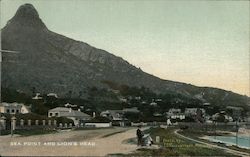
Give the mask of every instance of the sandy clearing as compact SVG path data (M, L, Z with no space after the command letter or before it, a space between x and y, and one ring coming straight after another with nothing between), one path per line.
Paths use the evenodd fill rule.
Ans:
M4 136L0 137L0 154L3 156L104 156L109 154L124 153L129 153L137 149L136 145L122 143L124 140L135 137L136 129L134 128L111 128L109 129L87 130L76 131L62 132L54 134L42 135L23 137L16 137ZM43 142L54 142L57 146L45 146ZM77 146L63 145L61 144L70 144L68 143L61 143L66 141L69 142L77 143ZM103 138L104 135L110 134L115 132L119 132L122 131L126 131L121 133L116 134ZM10 146L11 142L19 142L22 146ZM40 141L40 145L24 146L24 144L28 144L25 142L35 142L31 144L39 144ZM83 144L81 146L78 144Z

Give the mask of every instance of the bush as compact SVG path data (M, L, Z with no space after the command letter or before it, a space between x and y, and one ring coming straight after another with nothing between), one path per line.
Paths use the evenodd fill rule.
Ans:
M111 122L108 118L104 117L98 116L96 117L89 121L92 122Z
M57 122L57 124L62 123L62 124L67 123L69 124L70 123L74 124L74 121L71 119L64 117L56 117L55 119Z

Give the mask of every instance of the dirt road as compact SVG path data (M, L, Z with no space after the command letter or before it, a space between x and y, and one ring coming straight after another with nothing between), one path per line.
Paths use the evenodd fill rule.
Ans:
M74 131L68 131L52 134L31 136L25 137L19 137L15 136L11 138L10 136L4 136L0 137L0 155L5 156L104 156L109 154L124 153L128 153L136 150L137 146L135 145L123 143L124 140L135 137L136 129L132 128L111 128L109 129L88 130Z

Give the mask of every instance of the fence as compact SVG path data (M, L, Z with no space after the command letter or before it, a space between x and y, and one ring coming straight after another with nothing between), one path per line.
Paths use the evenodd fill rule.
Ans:
M57 120L32 120L30 119L26 120L22 119L18 120L15 118L11 118L11 120L4 118L6 117L1 117L0 120L0 130L10 130L11 128L14 130L20 130L39 129L44 128L42 129L47 129L64 128L73 128L74 125L71 123L58 123Z
M112 122L106 123L93 123L83 122L76 126L72 123L62 123L58 122L55 120L32 120L30 119L26 120L22 119L18 120L16 118L8 119L4 118L6 117L1 117L0 120L0 130L11 130L11 128L14 130L22 130L41 129L69 129L73 128L92 127L110 127L112 126Z

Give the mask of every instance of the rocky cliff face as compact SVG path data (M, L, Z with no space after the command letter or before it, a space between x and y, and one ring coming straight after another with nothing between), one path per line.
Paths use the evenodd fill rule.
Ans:
M142 85L141 81L136 79L139 77L150 77L149 75L144 73L121 58L113 55L103 50L95 48L83 42L76 41L50 31L47 28L40 18L37 12L33 6L29 4L25 4L19 8L15 15L2 30L2 45L4 49L19 50L21 53L17 55L7 55L3 56L4 60L3 67L3 87L15 88L27 92L33 87L42 92L56 92L63 95L70 90L74 93L81 91L90 86L106 86L100 81L107 80L117 81L120 83L136 86ZM148 81L149 87L152 81Z
M73 95L78 95L79 92L84 92L86 88L94 86L99 87L108 87L101 82L107 80L116 82L120 84L126 84L130 86L143 86L148 87L156 92L171 92L193 97L198 94L202 93L209 93L209 88L199 88L188 84L170 81L162 80L156 77L146 73L130 64L121 58L109 53L106 51L91 46L86 43L74 40L50 31L39 17L39 15L34 7L30 4L25 4L18 9L15 15L2 30L2 45L3 49L20 51L22 53L16 54L4 54L3 59L3 77L2 81L3 87L11 88L30 93L32 88L35 87L37 91L44 93L55 92L64 97L71 90ZM246 98L230 92L217 89L213 89L216 93L221 92L230 97L230 95L236 95L245 99Z

